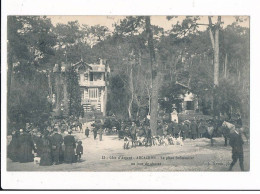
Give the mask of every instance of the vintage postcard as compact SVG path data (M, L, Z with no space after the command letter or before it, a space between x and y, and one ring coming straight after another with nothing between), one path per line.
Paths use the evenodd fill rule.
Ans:
M130 172L174 172L179 171L192 172L196 171L205 172L250 171L250 16L205 15L173 16L134 16L86 16L38 15L33 16L9 15L7 21L7 112L6 171L11 172L23 171L60 172Z

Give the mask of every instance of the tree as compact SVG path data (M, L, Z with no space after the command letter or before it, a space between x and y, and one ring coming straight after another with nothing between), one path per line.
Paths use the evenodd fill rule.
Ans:
M153 34L151 29L150 16L146 16L145 19L145 25L146 31L148 38L148 44L150 56L150 62L152 73L152 85L151 104L151 114L150 125L152 137L153 136L157 135L157 130L158 106L158 94L160 75L160 71L157 64L156 63L155 53L153 41Z
M78 118L79 116L83 116L84 112L83 108L81 105L81 95L78 80L78 76L73 67L70 67L66 73L67 83L68 83L67 88L69 95L69 113L70 117L72 115L77 117Z
M53 47L56 42L56 36L51 32L52 25L49 19L45 17L33 16L9 16L8 19L8 119L9 123L8 127L9 133L12 127L22 127L26 124L24 123L33 121L39 125L41 124L44 119L48 119L49 105L47 100L48 92L48 88L46 73L51 66L50 61L54 53ZM40 84L39 88L37 84Z

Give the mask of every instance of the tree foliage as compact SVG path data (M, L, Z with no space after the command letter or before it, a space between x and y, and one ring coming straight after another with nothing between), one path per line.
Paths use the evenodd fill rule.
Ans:
M161 107L168 112L172 112L172 104L176 104L178 110L181 106L179 96L186 92L179 84L183 85L199 97L201 109L205 114L212 114L212 94L216 97L214 110L228 117L235 113L241 113L248 121L249 113L249 29L241 26L236 22L224 28L221 22L219 29L219 86L214 88L214 53L209 28L214 32L216 25L207 24L207 30L200 31L199 16L190 16L172 26L170 30L166 31L162 28L151 24L148 16L128 16L115 25L113 31L104 26L98 25L94 26L80 25L78 21L73 21L63 24L52 25L51 20L45 17L35 16L9 16L8 21L8 116L10 128L16 125L24 126L26 122L44 123L48 118L52 108L47 99L51 89L56 90L48 81L48 76L55 64L65 63L71 65L76 63L82 59L88 63L95 63L101 58L106 60L111 69L109 79L107 112L121 118L141 119L151 112L151 105L153 82L155 73L160 71L162 79L158 83L158 97L165 100L160 100ZM76 73L71 67L66 74L68 84L67 89L69 94L70 114L77 116L83 113L80 104L80 93ZM169 16L167 19L175 20L177 18Z

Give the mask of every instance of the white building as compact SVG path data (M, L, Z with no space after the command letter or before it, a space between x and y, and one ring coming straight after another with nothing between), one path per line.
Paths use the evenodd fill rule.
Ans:
M109 66L107 64L103 64L103 62L101 59L99 64L88 64L82 61L81 59L81 61L75 64L76 72L78 73L78 77L81 94L81 103L85 112L101 112L104 117L106 113L107 95L107 86L108 84L107 77L110 70Z

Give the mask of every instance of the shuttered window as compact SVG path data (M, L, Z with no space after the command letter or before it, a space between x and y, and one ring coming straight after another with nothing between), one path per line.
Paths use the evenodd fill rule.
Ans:
M89 98L98 98L99 97L98 88L93 88L89 89Z

